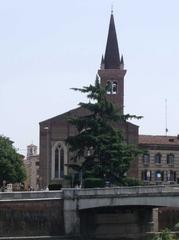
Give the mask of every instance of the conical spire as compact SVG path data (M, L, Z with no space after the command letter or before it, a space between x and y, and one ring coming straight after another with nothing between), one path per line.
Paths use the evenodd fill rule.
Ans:
M119 53L117 37L116 33L114 20L113 13L111 13L111 15L109 27L107 42L106 48L105 55L104 59L105 69L116 69L120 68L120 57Z

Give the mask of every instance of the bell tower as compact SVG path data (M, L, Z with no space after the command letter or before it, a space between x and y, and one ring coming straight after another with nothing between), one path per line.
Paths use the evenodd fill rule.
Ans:
M104 58L102 55L101 65L99 70L98 71L98 75L99 75L102 87L106 88L106 91L107 99L114 104L119 111L123 114L124 102L124 77L126 73L126 71L124 68L124 60L122 55L120 58L120 55L118 45L117 37L114 20L113 12L111 12L109 28L106 47Z

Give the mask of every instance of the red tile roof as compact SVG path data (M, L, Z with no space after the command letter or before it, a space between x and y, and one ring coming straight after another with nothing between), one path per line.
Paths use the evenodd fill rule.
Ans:
M165 136L149 135L139 135L139 144L143 144L158 145L179 145L179 136Z

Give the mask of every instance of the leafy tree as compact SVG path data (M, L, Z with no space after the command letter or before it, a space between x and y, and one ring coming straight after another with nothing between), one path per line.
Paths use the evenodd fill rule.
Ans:
M161 233L155 236L152 240L176 240L176 236L174 234L173 235L169 229L164 229Z
M8 138L3 136L0 136L0 186L4 185L3 184L3 181L7 181L5 182L10 183L22 182L24 181L26 176L24 167L20 155L18 154L13 146L13 142Z
M80 107L86 109L88 113L85 116L75 117L68 120L78 131L77 135L68 137L66 142L70 146L70 150L73 154L72 160L73 159L79 163L77 164L71 164L71 168L76 168L76 170L83 173L83 178L93 177L108 180L112 183L122 184L125 174L129 168L131 160L135 158L139 151L137 150L135 146L126 144L123 138L121 130L119 130L119 124L126 122L130 118L141 118L134 115L124 115L119 112L111 102L107 101L106 96L106 89L103 89L100 84L98 79L96 79L95 84L81 89L77 88L72 89L86 94L89 101L88 103L79 103Z

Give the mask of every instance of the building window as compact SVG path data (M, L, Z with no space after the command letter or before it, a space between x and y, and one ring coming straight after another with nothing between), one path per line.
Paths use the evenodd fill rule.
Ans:
M58 147L55 151L55 178L58 178L59 176L59 152Z
M157 182L162 181L164 181L164 172L159 170L158 169L155 173L155 179Z
M171 154L167 154L167 164L170 165L174 165L174 154L170 153Z
M143 164L145 165L149 165L150 161L150 155L148 154L144 154L143 157Z
M62 147L60 150L60 177L64 177L64 150Z
M108 95L113 94L115 94L113 95L117 94L117 82L115 81L107 81L106 88L106 92Z
M65 144L62 142L57 142L52 148L52 165L51 178L54 179L59 179L64 177L65 173L68 170L64 170L66 169L65 164L67 164L67 150Z
M112 85L111 81L107 81L106 88L106 93L109 94L107 95L112 94Z
M142 172L142 180L145 181L151 181L152 173L150 170L145 170L143 171Z
M168 171L167 171L166 175L167 177L167 181L172 182L176 181L176 172L172 170Z
M155 156L155 164L161 164L161 154L159 153L158 152Z
M112 94L117 94L117 82L115 81L113 81L112 86Z

